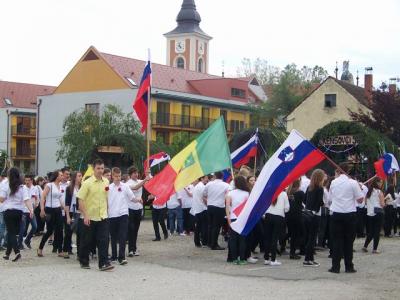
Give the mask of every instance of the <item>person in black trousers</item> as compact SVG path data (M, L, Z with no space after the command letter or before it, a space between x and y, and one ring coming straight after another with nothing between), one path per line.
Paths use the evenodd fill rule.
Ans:
M300 188L301 179L299 178L290 185L288 189L288 194L290 209L288 213L286 213L286 220L288 228L288 236L290 239L290 259L294 259L296 260L302 258L298 255L296 255L296 249L300 247L300 242L302 222L301 220L302 216L303 203L305 196L305 194Z
M204 176L199 178L198 182L195 186L193 190L193 199L192 208L190 212L195 216L194 231L194 240L195 246L199 248L202 247L206 247L208 243L208 222L207 207L204 201L203 196L203 192L205 187L208 182L208 176Z
M306 192L306 205L305 209L311 213L309 218L306 220L307 234L308 232L305 250L305 259L302 266L309 266L318 267L320 264L314 261L314 248L316 244L316 240L318 233L320 218L319 213L324 204L323 200L324 192L323 183L326 177L326 175L324 171L320 169L316 169L312 173L309 186Z
M153 226L155 234L155 239L152 240L155 241L161 241L161 238L159 228L159 224L161 227L163 232L164 238L165 239L169 238L168 237L168 231L165 223L166 213L167 211L166 204L160 206L153 204L152 207L152 218ZM149 195L149 200L151 200L155 199L153 195Z
M384 201L385 199L384 216L384 233L385 237L393 237L392 233L393 227L394 229L395 213L394 202L395 200L394 187L393 185L389 185L386 191Z
M16 168L11 168L8 173L9 181L8 183L0 185L0 203L3 203L4 214L4 218L7 229L7 248L3 259L8 260L12 250L14 250L15 256L12 261L15 262L21 258L20 250L18 246L17 237L22 216L22 212L25 205L28 209L30 218L33 218L33 209L30 197L27 189L22 185L23 183L19 170Z

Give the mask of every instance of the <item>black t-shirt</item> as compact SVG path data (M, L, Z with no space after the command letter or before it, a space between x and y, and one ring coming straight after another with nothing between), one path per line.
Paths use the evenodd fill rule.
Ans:
M289 196L290 209L286 216L289 218L301 218L301 215L303 207L303 202L305 197L305 193L303 191L299 190Z
M322 187L317 187L319 188L316 188L311 191L307 188L306 197L306 209L309 210L316 212L319 212L320 209L324 204L323 200L324 190Z

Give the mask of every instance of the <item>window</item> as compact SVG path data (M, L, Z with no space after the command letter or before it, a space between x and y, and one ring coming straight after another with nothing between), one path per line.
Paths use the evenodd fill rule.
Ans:
M156 116L157 116L156 120L156 124L163 125L169 125L170 109L170 104L167 102L163 102L157 101L157 112Z
M245 90L241 89L233 88L231 90L231 96L235 97L244 98L245 98Z
M225 127L227 128L227 111L225 110L220 110L220 116L222 116L224 120Z
M178 69L179 68L184 69L185 67L185 63L183 58L182 57L178 57L176 61L176 65Z
M182 126L186 127L190 127L190 105L182 105Z
M4 98L4 103L8 106L12 106L12 101L8 98Z
M99 114L99 103L93 103L89 104L85 104L85 110L88 112L90 112L98 116Z
M231 120L231 128L230 128L232 132L238 132L244 129L244 122L242 121L235 120Z
M210 112L209 108L205 107L203 107L202 110L202 128L208 128L210 121Z
M198 62L198 72L203 72L203 60L201 57Z
M336 107L336 94L325 94L325 107L327 108L331 108Z

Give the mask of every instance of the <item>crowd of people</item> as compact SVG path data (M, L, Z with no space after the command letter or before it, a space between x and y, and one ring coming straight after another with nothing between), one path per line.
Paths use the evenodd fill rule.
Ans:
M304 256L303 267L319 267L316 258L318 252L328 248L332 262L330 272L339 274L343 258L346 273L356 273L353 263L354 238L366 238L361 251L368 252L369 245L373 240L372 253L377 254L382 227L387 238L394 236L400 223L400 197L392 184L384 190L385 183L377 177L372 179L367 186L349 177L349 166L343 163L337 169L333 178L320 169L313 170L309 178L304 175L293 182L273 200L269 208L246 237L231 229L231 223L236 221L258 179L249 167L243 165L230 183L223 182L223 172L217 172L200 178L182 190L173 194L164 205L153 204L155 197L145 191L144 184L152 178L149 171L140 180L139 171L136 167L129 167L126 175L118 168L106 169L102 160L95 160L93 164L94 174L84 179L82 172L73 172L67 167L53 172L44 177L25 176L16 168L12 168L0 177L0 249L5 252L3 259L9 260L13 250L12 262L21 259L21 250L31 247L32 236L40 236L40 243L37 252L37 257L43 257L46 245L52 245L52 252L65 259L71 258L75 246L81 268L88 269L91 259L97 258L99 269L103 271L112 270L115 264L127 265L127 257L140 256L137 244L140 225L144 215L144 204L150 205L155 237L154 242L161 242L160 226L165 240L174 235L188 236L192 235L195 247L219 251L225 249L221 242L223 237L227 243L227 261L238 265L253 264L259 261L258 253L264 253L264 265L278 266L283 263L276 258L286 254L293 260L299 260Z

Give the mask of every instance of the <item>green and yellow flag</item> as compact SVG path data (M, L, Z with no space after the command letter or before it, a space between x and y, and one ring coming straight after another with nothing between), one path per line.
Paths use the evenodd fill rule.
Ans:
M169 198L174 192L179 191L200 177L207 175L213 172L221 171L231 167L231 163L230 152L228 144L224 122L223 118L221 117L216 121L203 133L173 158L167 166L158 174L145 185L146 189L157 198L154 204L161 205L167 202Z

